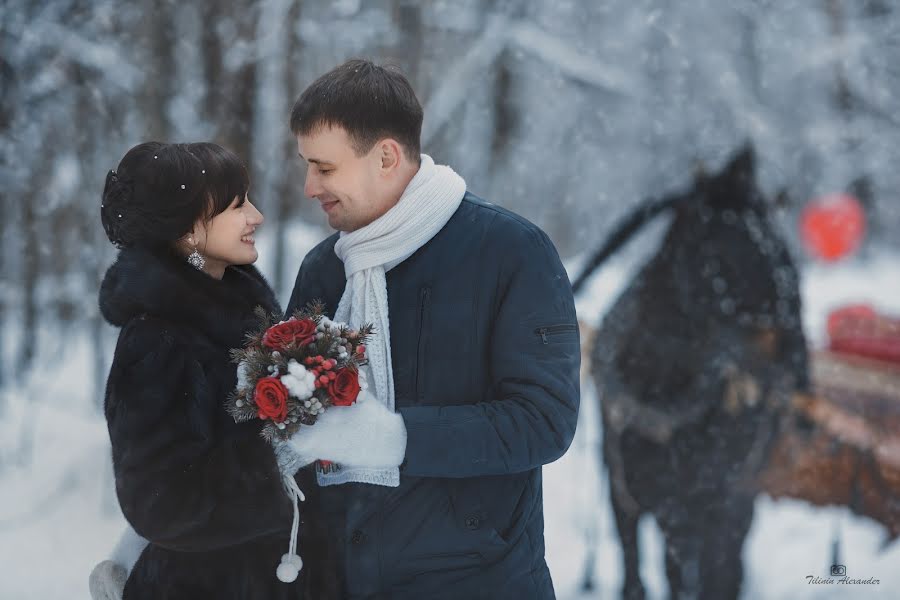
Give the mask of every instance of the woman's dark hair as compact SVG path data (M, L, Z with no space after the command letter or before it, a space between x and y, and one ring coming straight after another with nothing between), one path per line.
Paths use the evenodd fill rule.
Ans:
M170 247L191 230L199 219L209 220L226 209L237 196L242 201L249 187L249 177L245 166L235 154L213 143L169 144L147 141L132 148L124 155L116 170L108 172L102 196L101 219L108 238L118 247Z
M243 204L245 196L249 189L250 180L247 168L237 155L217 144L206 142L188 144L188 151L198 158L204 166L205 173L206 191L209 203L206 218L211 218L227 209L233 203L235 196L239 198L238 205Z
M320 77L303 92L294 104L290 118L290 126L294 135L307 135L322 126L339 126L347 132L357 155L367 153L380 138L392 137L403 145L408 158L417 164L420 159L420 138L423 119L423 110L409 81L397 68L380 66L366 60L356 59L346 62Z

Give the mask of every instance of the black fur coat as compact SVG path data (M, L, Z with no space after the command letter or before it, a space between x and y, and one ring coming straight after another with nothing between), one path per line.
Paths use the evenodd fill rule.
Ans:
M333 592L334 566L329 559L327 537L310 529L316 489L306 481L299 482L309 500L301 505L300 551L306 565L296 583L279 582L274 572L286 550L294 511L283 488L272 449L259 435L261 421L235 424L223 406L236 381L236 370L228 351L243 344L245 333L257 323L252 309L260 304L269 311L280 310L272 292L258 271L250 266L228 267L221 282L193 269L182 259L165 252L125 248L107 273L100 289L100 307L105 319L121 329L107 384L105 410L111 442L117 493L123 514L139 534L150 540L126 583L125 599L292 599L329 597Z

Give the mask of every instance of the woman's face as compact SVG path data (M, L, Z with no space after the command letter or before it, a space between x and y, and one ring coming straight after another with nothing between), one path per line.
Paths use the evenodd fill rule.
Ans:
M199 222L195 225L193 235L193 244L188 243L188 253L196 248L206 261L203 270L215 278L222 278L226 267L233 265L253 264L258 258L254 237L255 229L264 222L263 216L246 196L242 198L236 196L227 209L214 217L207 223Z

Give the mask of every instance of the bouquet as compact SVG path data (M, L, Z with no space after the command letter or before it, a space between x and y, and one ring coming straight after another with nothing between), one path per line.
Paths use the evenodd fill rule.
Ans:
M324 305L315 301L283 322L258 307L256 313L260 321L259 329L248 334L244 348L230 350L232 359L238 366L238 382L228 401L228 411L237 423L259 418L266 421L261 434L271 443L276 437L287 439L303 425L313 425L321 414L332 406L348 406L354 403L361 389L367 388L361 367L366 364L366 341L373 332L372 325L366 325L357 330L324 317Z
M261 434L269 442L290 437L303 425L313 425L330 406L348 406L354 403L366 383L360 368L366 364L366 343L373 330L372 325L365 325L357 330L326 318L323 303L313 302L284 321L258 307L255 312L261 323L256 330L248 334L244 348L231 349L231 357L237 365L237 386L228 399L227 409L237 423L259 418L265 421ZM295 509L288 552L284 554L276 571L279 580L288 583L295 581L302 566L302 561L297 551L297 538L299 531L299 501L305 499L293 476L282 476Z

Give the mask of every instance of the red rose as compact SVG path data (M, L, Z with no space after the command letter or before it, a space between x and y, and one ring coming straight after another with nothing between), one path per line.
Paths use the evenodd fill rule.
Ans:
M262 344L267 347L274 350L284 350L289 344L302 345L311 342L315 335L316 331L316 323L310 319L296 320L298 319L291 319L282 323L270 327L265 333L262 340Z
M288 391L278 378L274 377L266 377L259 380L256 384L254 398L258 411L259 418L264 419L270 418L276 422L280 422L284 421L287 415L287 407Z
M348 368L342 368L336 372L336 378L327 382L327 390L333 401L333 405L338 406L347 406L351 405L355 402L360 390L358 378L358 374L355 370Z

